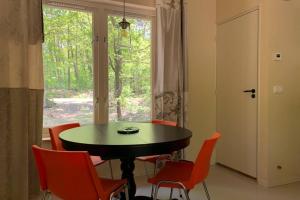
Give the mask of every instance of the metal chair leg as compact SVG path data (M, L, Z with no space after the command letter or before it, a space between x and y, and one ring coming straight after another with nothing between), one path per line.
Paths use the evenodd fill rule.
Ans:
M190 200L189 195L189 193L188 195L189 191L185 189L184 188L185 195L187 200Z
M210 200L210 196L205 182L203 182L203 186L206 194L207 199Z
M109 162L109 166L111 175L111 178L114 179L112 165L111 160L107 161Z
M171 188L169 200L172 200L173 190L173 188Z
M158 186L155 186L155 188L153 200L157 200L158 190L159 189Z
M123 188L119 188L119 189L111 193L110 196L109 200L113 200L116 199L116 193L117 195L116 191L118 191L118 193L117 197L118 195L117 199L120 199L121 195L120 197L120 191L118 190L122 189L122 193L124 189L125 196L125 200L129 200L129 198L128 185L124 185Z
M47 192L43 192L42 197L41 199L44 200L46 200Z
M128 187L126 184L125 189L125 194L126 200L131 200L129 198L129 194Z
M48 198L46 197L50 197L50 192L46 191L44 191L41 199L43 200L47 200Z
M45 195L46 195L44 191L42 194L41 200L45 200Z
M179 196L182 200L183 198L182 191L179 187L178 189L179 193Z
M152 183L151 188L151 197L153 200L154 187Z
M155 162L154 171L154 177L156 175L157 161ZM151 198L153 198L153 194L154 186L152 183L151 190ZM148 178L150 178L149 176Z

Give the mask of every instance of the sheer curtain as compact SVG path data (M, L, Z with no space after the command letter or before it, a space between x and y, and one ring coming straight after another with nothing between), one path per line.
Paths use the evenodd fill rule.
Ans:
M166 120L175 121L181 126L184 126L186 121L186 105L187 97L186 99L187 87L186 81L187 73L187 62L186 36L185 3L181 0L157 0L157 63L154 74L154 118Z
M41 0L1 0L0 13L0 107L0 199L14 200L31 199L39 190L38 180L35 168L35 165L31 151L31 144L40 144L41 140L42 125L43 87L42 50L41 40L42 42Z

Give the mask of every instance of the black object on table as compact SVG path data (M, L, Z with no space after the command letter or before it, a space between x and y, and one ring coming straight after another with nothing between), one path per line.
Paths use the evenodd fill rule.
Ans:
M65 149L71 151L88 151L91 155L100 156L103 160L116 159L120 159L121 161L122 178L126 178L128 181L129 196L130 200L135 199L136 186L133 172L135 167L134 162L135 158L139 156L166 154L182 149L188 146L192 135L191 131L187 129L178 127L160 125L149 123L116 122L106 124L92 125L84 126L63 131L59 136ZM129 127L135 127L140 130L134 134L119 134L117 131ZM121 199L124 200L124 194ZM142 199L140 196L136 199ZM145 197L144 199L150 199Z

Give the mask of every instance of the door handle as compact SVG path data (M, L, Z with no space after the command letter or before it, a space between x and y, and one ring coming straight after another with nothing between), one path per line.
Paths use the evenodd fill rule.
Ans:
M253 94L257 91L254 89L250 89L252 90L245 90L242 92L247 93L252 93Z

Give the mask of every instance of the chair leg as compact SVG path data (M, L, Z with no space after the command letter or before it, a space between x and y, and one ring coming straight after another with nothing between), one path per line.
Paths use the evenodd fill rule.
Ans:
M112 165L111 160L108 161L111 175L111 178L114 179Z
M130 200L129 197L128 185L126 185L125 188L125 194L126 200Z
M178 189L179 193L179 196L182 200L183 198L182 191L179 187Z
M151 197L153 200L154 187L152 183L151 188Z
M157 162L156 160L154 167L154 177L156 175L157 163ZM153 198L154 185L152 183L151 190L151 198ZM145 165L145 167L146 167L146 166ZM149 178L149 177L148 176L148 178Z
M43 200L47 200L47 198L50 194L50 192L46 191L44 191L41 199Z
M184 188L185 195L187 200L190 200L189 195L189 191L185 189Z
M47 192L43 192L42 197L41 199L44 200L46 200Z
M158 190L159 190L158 186L155 186L154 195L153 200L157 200Z
M129 200L129 198L128 185L124 185L122 189L124 190L125 196L125 200ZM110 196L109 200L113 200L117 198L115 197L118 196L117 199L120 199L121 197L120 192L116 195L115 191L114 193L113 191L110 195Z
M169 200L172 200L173 192L173 188L171 188Z
M203 186L208 200L210 200L210 196L205 182L203 182Z

